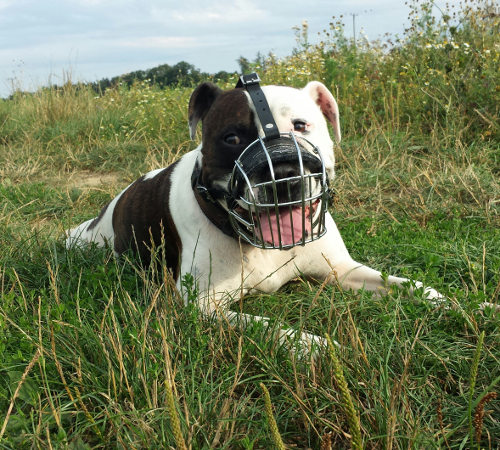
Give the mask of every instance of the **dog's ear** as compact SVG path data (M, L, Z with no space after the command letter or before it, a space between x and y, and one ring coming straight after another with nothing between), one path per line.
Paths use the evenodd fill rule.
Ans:
M327 89L325 85L317 81L312 81L307 84L304 89L318 106L319 106L323 114L332 125L336 139L338 143L341 141L341 135L339 119L339 112L337 103L331 92Z
M196 128L199 121L204 119L204 118L217 96L223 91L214 84L209 82L206 82L199 85L193 92L190 98L188 112L188 116L190 135L191 139L194 139L196 135Z

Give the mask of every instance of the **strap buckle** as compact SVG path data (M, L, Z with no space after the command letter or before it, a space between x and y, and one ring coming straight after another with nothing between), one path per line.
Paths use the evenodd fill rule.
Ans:
M251 74L247 74L241 75L235 87L238 88L246 88L249 86L256 85L254 84L259 84L261 80L260 79L259 75L256 73L249 73Z

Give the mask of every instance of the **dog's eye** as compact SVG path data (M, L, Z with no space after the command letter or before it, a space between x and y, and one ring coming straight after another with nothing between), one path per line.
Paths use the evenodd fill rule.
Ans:
M226 143L230 145L236 145L240 144L241 140L236 134L232 133L229 134L224 137L225 144Z
M294 131L303 133L307 131L307 123L301 120L295 120L293 123L294 127Z

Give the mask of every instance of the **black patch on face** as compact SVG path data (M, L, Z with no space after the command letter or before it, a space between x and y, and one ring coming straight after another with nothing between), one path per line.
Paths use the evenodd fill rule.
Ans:
M162 240L165 244L165 254L167 266L176 281L179 275L179 264L182 247L181 241L170 212L169 203L172 170L177 163L174 163L152 178L147 180L142 177L132 184L120 197L115 207L112 220L115 237L114 248L118 255L131 248L138 253L142 262L146 265L150 264L151 254L151 247L160 247Z
M246 147L258 137L258 131L255 123L254 114L249 107L248 98L240 88L220 93L215 100L202 122L202 152L203 156L202 163L202 183L210 189L215 181L226 179L232 172L235 161ZM235 134L238 138L237 145L228 137Z

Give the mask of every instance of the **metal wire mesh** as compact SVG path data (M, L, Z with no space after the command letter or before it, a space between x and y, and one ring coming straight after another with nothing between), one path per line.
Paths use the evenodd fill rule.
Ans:
M285 249L308 243L321 237L325 232L325 217L328 199L328 183L324 162L318 149L307 140L291 133L281 135L280 139L267 142L263 139L259 139L249 145L236 161L229 185L232 198L228 204L231 223L236 233L246 242L254 246L266 249ZM278 176L279 164L287 164L293 174L283 177Z

